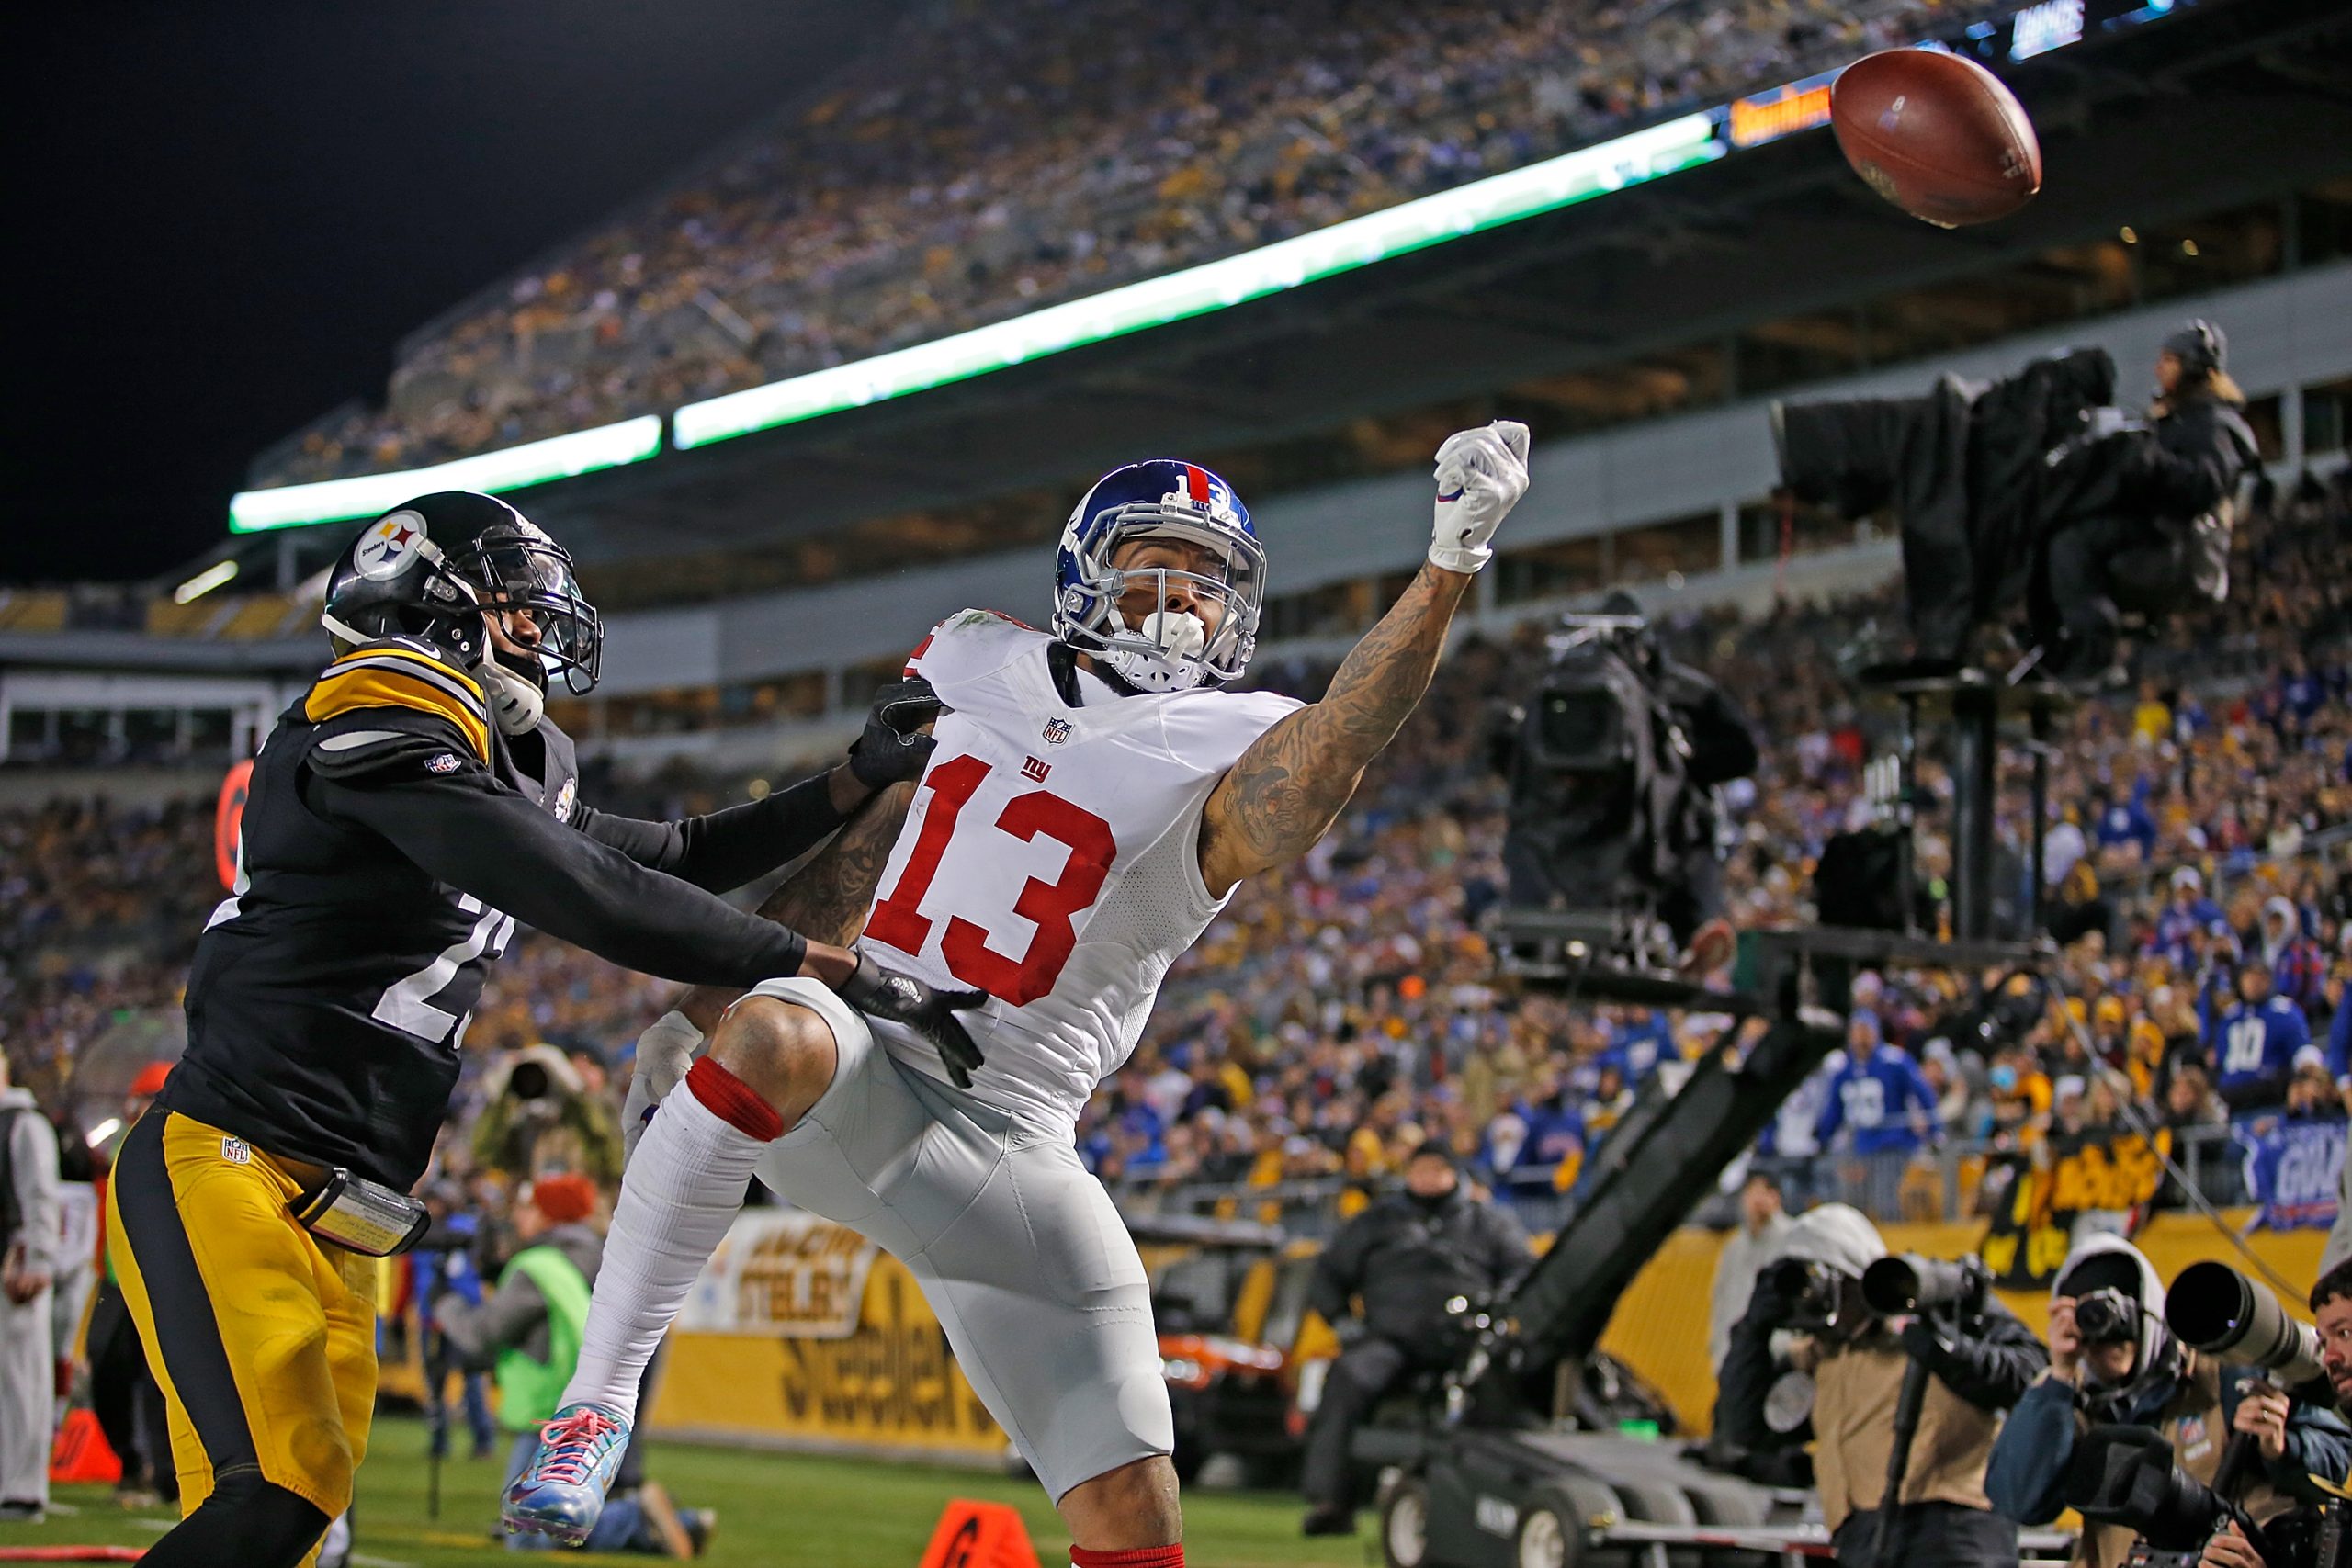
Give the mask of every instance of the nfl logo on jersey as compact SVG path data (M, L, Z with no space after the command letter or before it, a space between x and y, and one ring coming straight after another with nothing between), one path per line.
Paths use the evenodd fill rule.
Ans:
M1050 744L1058 745L1068 741L1073 728L1069 721L1060 716L1047 719L1043 728L1043 738Z

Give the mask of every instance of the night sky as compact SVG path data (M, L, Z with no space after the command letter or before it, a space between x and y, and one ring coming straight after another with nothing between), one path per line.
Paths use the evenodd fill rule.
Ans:
M647 189L854 52L899 9L899 0L472 0L460 4L47 4L11 28L20 128L10 137L10 169L6 477L15 513L0 554L0 581L138 578L170 570L223 536L227 501L256 451L352 395L379 401L398 337Z

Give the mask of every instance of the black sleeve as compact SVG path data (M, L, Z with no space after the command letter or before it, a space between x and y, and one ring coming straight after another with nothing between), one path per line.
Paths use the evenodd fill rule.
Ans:
M324 814L376 831L428 874L528 925L633 970L676 982L748 987L762 979L797 973L807 954L806 940L785 927L743 913L683 881L639 866L619 852L567 828L476 764L445 751L434 753L413 768L390 764L344 781L313 770L305 802Z
M1335 1325L1349 1314L1351 1301L1360 1288L1363 1264L1372 1238L1374 1211L1368 1211L1346 1224L1317 1259L1310 1288L1309 1305L1329 1323Z
M1957 1395L1984 1410L1997 1412L2013 1406L2048 1363L2047 1348L2007 1307L1996 1301L1988 1301L1983 1314L1957 1333L1924 1316L1913 1319L1902 1337L1906 1350Z
M1773 1331L1780 1325L1777 1306L1763 1291L1754 1292L1749 1308L1732 1330L1724 1359L1716 1374L1718 1389L1713 1421L1713 1437L1727 1453L1741 1454L1772 1446L1776 1439L1765 1422L1765 1402L1777 1375L1770 1345Z
M726 892L758 879L810 849L847 819L831 806L829 775L822 773L758 800L704 816L669 822L646 821L603 813L583 806L575 810L571 826L641 864L714 892Z
M1511 1212L1491 1204L1481 1205L1489 1246L1490 1262L1489 1272L1495 1295L1498 1298L1508 1295L1522 1280L1536 1260L1524 1229Z

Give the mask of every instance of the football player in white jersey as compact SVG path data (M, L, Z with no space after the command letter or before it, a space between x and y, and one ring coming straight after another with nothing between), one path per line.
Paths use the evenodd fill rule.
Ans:
M792 1203L859 1231L903 1259L921 1282L966 1376L1058 1505L1081 1568L1182 1568L1171 1421L1142 1264L1110 1200L1073 1148L1080 1109L1135 1046L1164 975L1249 875L1292 863L1323 836L1427 688L1453 615L1527 480L1527 429L1503 422L1453 436L1438 450L1433 543L1415 581L1344 660L1319 703L1225 690L1250 659L1263 592L1265 558L1244 509L1221 479L1192 463L1159 459L1114 470L1079 503L1061 539L1051 634L982 610L950 615L909 661L945 706L926 743L934 750L902 823L879 811L855 822L764 911L823 939L830 920L961 1008L978 1055L950 1060L915 1033L853 1012L822 987L780 978L734 999L697 990L641 1040L632 1111L659 1101L628 1163L574 1377L535 1458L504 1495L506 1526L577 1541L590 1530L627 1441L644 1364L733 1218L752 1175Z

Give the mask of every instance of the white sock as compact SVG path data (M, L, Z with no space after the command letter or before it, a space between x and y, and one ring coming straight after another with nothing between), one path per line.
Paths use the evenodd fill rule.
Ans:
M698 1276L740 1211L758 1157L768 1145L713 1113L684 1083L662 1100L628 1166L594 1285L582 1350L562 1403L592 1402L633 1422L642 1372Z

